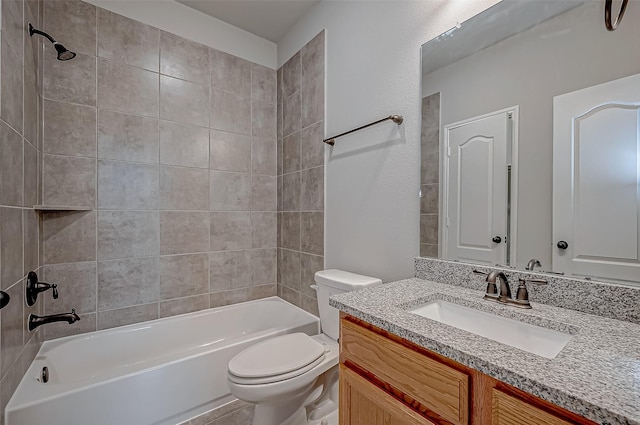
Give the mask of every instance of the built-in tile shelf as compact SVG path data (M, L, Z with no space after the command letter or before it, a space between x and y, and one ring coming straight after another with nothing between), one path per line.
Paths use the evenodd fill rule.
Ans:
M84 206L56 206L38 205L34 205L33 208L35 211L46 212L74 211L92 211L94 207Z

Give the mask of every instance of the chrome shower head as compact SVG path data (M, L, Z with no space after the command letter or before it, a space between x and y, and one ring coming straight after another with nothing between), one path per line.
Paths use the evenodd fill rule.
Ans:
M61 61L66 61L72 59L77 55L73 52L67 49L60 43L56 41L53 37L46 33L42 31L35 29L31 23L29 23L28 26L30 36L37 34L42 36L46 38L51 42L52 42L57 52L57 59Z

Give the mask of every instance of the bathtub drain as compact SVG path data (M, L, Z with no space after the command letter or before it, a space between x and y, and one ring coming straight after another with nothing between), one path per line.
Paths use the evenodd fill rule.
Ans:
M48 366L47 368L46 366L42 368L41 377L41 379L43 383L47 383L49 379L49 375Z

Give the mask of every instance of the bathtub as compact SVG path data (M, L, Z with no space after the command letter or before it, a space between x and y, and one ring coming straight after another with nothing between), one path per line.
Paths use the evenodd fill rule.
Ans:
M234 400L227 387L227 363L234 355L256 342L285 333L302 332L312 335L319 333L320 327L318 318L276 297L272 297L194 313L48 341L44 343L5 409L5 425L175 425ZM49 378L46 384L41 377L44 366L48 368Z

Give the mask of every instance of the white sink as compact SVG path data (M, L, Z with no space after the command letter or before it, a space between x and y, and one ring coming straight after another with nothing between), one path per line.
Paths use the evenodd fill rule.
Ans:
M477 335L550 359L555 358L571 339L572 335L558 331L552 330L469 308L441 300L436 300L410 310L410 312Z

